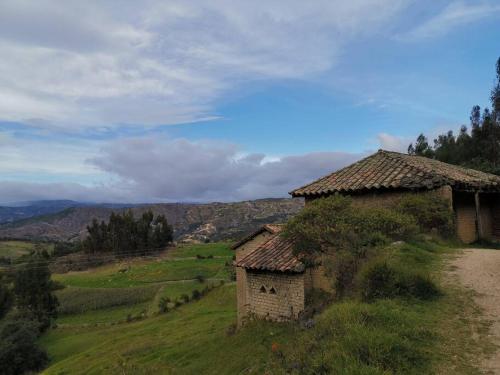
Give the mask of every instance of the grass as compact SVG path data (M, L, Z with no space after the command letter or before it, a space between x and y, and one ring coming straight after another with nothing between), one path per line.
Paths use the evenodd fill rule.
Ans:
M57 274L53 276L53 279L62 283L67 286L93 288L124 288L140 286L168 281L188 280L193 279L198 275L208 278L226 278L225 266L226 259L218 258L211 259L177 259L173 260L163 259L156 261L143 261L136 263L130 263L130 269L126 272L119 272L128 266L126 263L122 264L114 264L96 268L89 271L70 272L65 274Z
M108 288L82 288L68 287L62 290L55 292L60 304L58 311L60 315L77 314L93 310L98 310L107 308L127 305L131 305L152 300L160 287L158 284L153 286L132 288L120 288L116 289Z
M191 302L163 315L155 315L140 321L109 326L65 326L50 331L39 340L49 354L52 363L44 374L147 374L151 373L178 374L329 374L478 374L476 358L492 348L487 338L488 324L481 319L479 311L470 294L446 279L442 279L446 258L457 252L442 244L421 242L390 247L390 263L429 272L440 284L444 294L438 298L426 301L413 298L380 299L367 304L353 296L329 306L306 327L296 323L279 324L261 321L254 322L234 334L230 334L236 319L235 285L231 284L217 288L197 302ZM91 311L73 318L73 322L96 322L95 313ZM168 284L156 294L174 295ZM122 307L117 307L116 316L126 314ZM134 314L139 314L144 307L139 304ZM115 314L114 308L107 310L106 314Z
M181 245L171 251L169 255L175 258L197 257L197 255L219 257L225 257L230 258L234 255L234 251L230 247L231 243L223 242L221 243L193 244L191 245Z
M0 241L0 257L4 257L14 259L20 257L20 256L29 254L30 251L34 249L35 244L33 242L25 241Z
M103 324L125 322L128 316L141 316L141 314L146 313L150 307L150 301L138 303L127 305L110 307L96 310L89 310L73 314L62 314L57 320L58 325L80 325Z
M153 316L159 312L159 301L163 298L168 298L173 302L180 299L184 295L191 296L195 289L200 291L216 282L211 279L229 280L229 275L225 265L228 257L205 259L191 258L192 254L216 255L231 251L227 244L200 244L181 247L175 250L174 256L158 259L132 259L126 262L102 266L84 271L53 275L53 279L66 287L56 292L60 303L58 324L65 325L114 324L120 322L124 322L129 314L135 317L142 315ZM194 278L201 276L207 280L202 283Z

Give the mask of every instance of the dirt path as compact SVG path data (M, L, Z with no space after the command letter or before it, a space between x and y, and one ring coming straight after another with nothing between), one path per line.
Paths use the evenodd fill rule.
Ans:
M491 334L495 343L500 345L500 250L478 249L466 249L462 255L453 261L452 265L455 266L455 272L465 287L474 290L476 303L484 310L484 318L492 322L491 329ZM499 350L491 357L483 361L484 371L496 374L500 374L500 350Z

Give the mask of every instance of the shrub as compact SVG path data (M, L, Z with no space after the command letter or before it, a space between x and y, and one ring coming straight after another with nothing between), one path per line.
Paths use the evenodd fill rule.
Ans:
M201 275L197 275L196 277L195 275L195 279L199 282L201 283L205 282L206 279L205 276Z
M180 297L180 298L184 303L188 303L190 300L190 299L189 295L185 294L182 294Z
M201 297L202 296L199 290L196 289L192 291L192 300L199 300Z
M18 320L16 321L8 321L3 327L0 333L0 365L2 374L9 375L21 374L31 371L38 371L42 369L47 362L48 358L46 353L38 347L36 342L38 334L38 324L32 321Z
M0 281L0 319L8 312L12 305L14 299L12 293L8 287Z
M414 218L392 209L353 206L351 198L338 195L317 199L308 205L297 215L287 223L283 235L295 242L294 250L297 255L301 256L306 263L314 263L321 252L334 260L330 268L331 274L336 278L336 291L338 295L344 294L351 284L361 263L367 259L372 250L393 241L400 240L408 240L414 237L418 229Z
M404 268L399 268L389 265L386 260L379 260L373 262L365 267L360 273L359 277L360 281L361 293L364 300L371 301L381 298L408 297L412 297L424 300L429 300L437 297L440 293L439 289L429 276Z
M416 193L414 194L407 194L401 199L396 208L399 213L413 217L422 232L430 232L436 229L440 235L446 236L450 236L454 234L455 229L453 212L450 206L450 202L434 193Z
M169 311L169 309L168 305L170 302L170 298L168 297L162 297L159 302L158 306L160 314L161 313L165 313Z

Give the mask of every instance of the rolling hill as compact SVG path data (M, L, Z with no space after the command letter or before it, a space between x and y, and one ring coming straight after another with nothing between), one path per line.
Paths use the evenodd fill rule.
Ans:
M59 240L72 240L84 237L86 232L86 227L95 217L99 220L107 220L111 212L121 212L127 209L131 209L137 217L150 208L156 214L164 214L174 228L174 233L177 240L215 241L236 238L253 230L260 225L266 223L284 222L299 211L303 206L303 201L296 199L263 199L251 201L228 203L184 204L179 203L165 204L148 204L129 208L102 206L85 206L71 207L55 213L32 217L1 225L0 230L0 238Z

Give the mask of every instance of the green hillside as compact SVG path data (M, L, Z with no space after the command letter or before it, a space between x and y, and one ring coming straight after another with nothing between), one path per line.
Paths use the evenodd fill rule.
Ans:
M59 281L73 285L59 292L63 307L69 311L59 319L59 327L46 333L39 341L49 354L52 363L43 374L266 374L318 374L322 373L349 374L475 374L474 357L488 348L489 342L484 336L486 331L480 322L474 320L475 308L469 295L442 280L440 297L426 301L410 298L393 298L364 303L355 295L333 304L307 324L255 322L235 333L236 307L234 283L228 282L213 289L198 301L190 301L164 314L157 314L155 304L162 295L175 298L200 286L199 281L146 283L155 279L160 268L165 279L177 279L178 269L170 264L178 262L206 263L207 271L216 260L224 264L226 258L198 259L192 257L193 252L212 251L220 256L232 254L226 245L202 245L198 248L188 247L179 250L169 260L145 262L133 265L129 282L111 276L112 266L86 272L56 276ZM433 243L391 246L391 264L431 271L437 281L441 278L445 259L456 251ZM127 314L138 315L138 320L124 318ZM213 269L210 277L221 275ZM78 305L90 307L80 312ZM110 280L111 288L106 287L106 277Z

